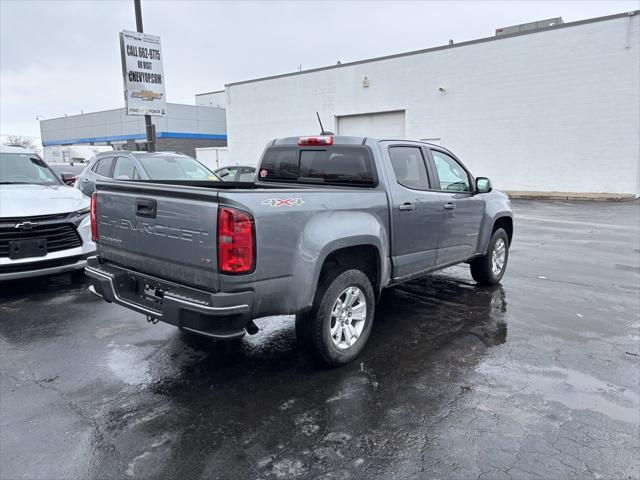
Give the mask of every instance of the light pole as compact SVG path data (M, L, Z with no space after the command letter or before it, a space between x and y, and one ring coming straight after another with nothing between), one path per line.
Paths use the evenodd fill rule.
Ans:
M150 115L145 115L145 124L147 147L147 151L151 152L155 152L156 134L155 130L155 126L152 122ZM137 32L143 33L143 28L141 8L141 4L140 0L134 0L135 15L136 19L136 24Z

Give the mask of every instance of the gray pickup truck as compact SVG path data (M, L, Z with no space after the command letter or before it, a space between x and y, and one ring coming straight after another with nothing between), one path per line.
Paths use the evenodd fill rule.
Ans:
M85 271L92 280L91 291L100 297L146 315L148 320L168 322L190 332L218 339L235 339L258 331L254 318L282 314L295 314L297 339L315 356L331 366L349 362L363 350L372 329L375 305L383 289L458 263L468 262L473 278L482 285L497 284L504 274L513 233L513 217L507 195L494 190L486 177L474 177L450 151L439 146L414 141L323 135L277 139L267 144L254 182L178 181L98 181L91 208L92 234L97 244L97 256L90 258Z

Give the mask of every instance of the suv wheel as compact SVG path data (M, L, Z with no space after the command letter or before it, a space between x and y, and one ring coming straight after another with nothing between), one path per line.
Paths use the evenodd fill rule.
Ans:
M331 275L322 282L316 294L316 301L311 312L296 316L296 331L298 339L313 356L328 365L335 366L346 364L358 356L366 344L371 331L375 306L373 290L370 282L366 275L359 270L351 269L338 274Z
M493 234L490 240L488 249L486 254L471 261L470 266L472 277L479 285L495 285L499 283L505 272L509 254L509 240L507 234L503 228L498 228Z

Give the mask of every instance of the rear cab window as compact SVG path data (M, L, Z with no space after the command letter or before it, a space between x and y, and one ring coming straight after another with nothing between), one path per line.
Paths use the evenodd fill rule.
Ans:
M367 146L356 146L299 147L289 146L273 146L266 150L259 170L258 177L260 181L311 183L371 187L377 185L377 177L371 152Z

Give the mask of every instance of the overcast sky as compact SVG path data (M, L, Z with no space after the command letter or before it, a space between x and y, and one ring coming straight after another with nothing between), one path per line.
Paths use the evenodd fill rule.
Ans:
M450 38L458 42L494 35L495 28L558 16L567 22L639 9L640 0L504 2L490 1L449 2L431 1L403 2L362 1L356 2L275 2L162 1L142 0L144 30L162 37L167 98L171 102L193 104L195 94L224 88L225 83L295 71L301 63L304 69L446 44ZM0 134L39 136L38 116L47 118L120 107L124 105L118 33L123 29L135 30L133 0L60 1L0 0Z

